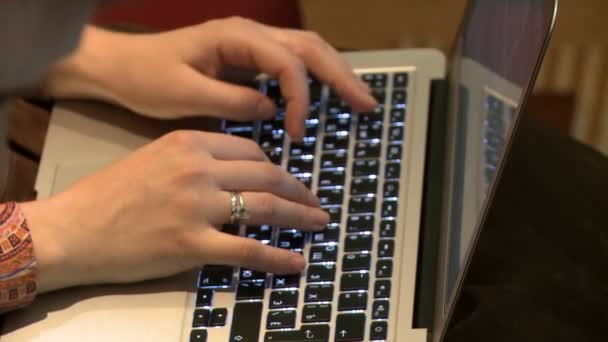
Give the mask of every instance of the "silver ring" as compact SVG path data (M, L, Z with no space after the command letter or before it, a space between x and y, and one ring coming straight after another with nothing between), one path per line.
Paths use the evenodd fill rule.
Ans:
M230 224L240 224L242 221L250 218L250 214L245 205L245 201L243 196L241 192L234 191L230 192L231 198L231 209Z

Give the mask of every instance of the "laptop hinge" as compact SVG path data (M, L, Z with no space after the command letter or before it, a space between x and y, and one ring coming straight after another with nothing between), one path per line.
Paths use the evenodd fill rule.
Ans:
M418 263L414 310L414 328L432 328L435 308L436 283L442 207L442 203L446 148L447 115L449 84L447 80L432 80L431 85L431 93L429 109L429 124L427 138L427 149L423 195Z

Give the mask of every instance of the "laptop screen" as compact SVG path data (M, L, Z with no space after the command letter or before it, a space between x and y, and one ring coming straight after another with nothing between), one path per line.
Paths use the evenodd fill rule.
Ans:
M446 297L445 305L446 311L455 294L459 277L470 253L493 185L497 170L502 162L503 153L519 114L518 107L524 97L542 51L554 11L554 1L542 0L471 0L461 33L458 39L450 71L450 92L449 117L453 119L450 141L449 180L448 247Z

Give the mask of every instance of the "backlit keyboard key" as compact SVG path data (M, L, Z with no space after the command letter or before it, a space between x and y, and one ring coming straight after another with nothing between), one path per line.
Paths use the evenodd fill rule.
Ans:
M366 234L348 234L345 240L344 251L347 252L355 252L370 251L372 248L372 239L373 241L372 235Z

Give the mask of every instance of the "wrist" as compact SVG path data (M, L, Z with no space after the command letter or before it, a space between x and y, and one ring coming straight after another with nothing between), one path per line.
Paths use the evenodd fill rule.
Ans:
M62 231L61 215L61 211L57 211L50 200L37 201L22 203L19 205L23 213L27 220L32 240L35 245L34 253L36 257L38 265L37 276L37 282L38 292L42 293L74 285L72 280L68 277L69 271L66 272L67 259L66 250L62 244L61 237L66 233Z
M80 98L101 100L115 103L117 100L110 83L114 75L119 72L121 59L119 53L123 51L125 46L125 34L116 33L89 26L83 30L78 48L70 55L59 61L51 67L42 87L42 91L45 96L56 98Z

